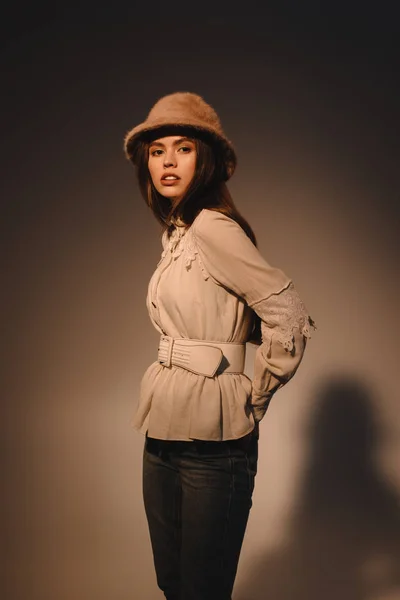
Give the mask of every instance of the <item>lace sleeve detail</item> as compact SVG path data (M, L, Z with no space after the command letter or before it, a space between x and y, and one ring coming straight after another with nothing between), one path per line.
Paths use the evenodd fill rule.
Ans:
M308 314L307 310L292 282L284 290L256 303L252 307L261 318L261 327L263 342L267 342L268 346L268 355L270 355L273 340L281 344L287 352L294 352L294 332L296 328L307 338L311 338L311 327L316 328L315 323Z

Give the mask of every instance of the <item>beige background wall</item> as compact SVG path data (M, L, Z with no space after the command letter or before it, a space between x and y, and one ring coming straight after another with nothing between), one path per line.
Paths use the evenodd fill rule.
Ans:
M152 103L163 94L184 89L202 94L219 111L225 130L236 144L240 164L230 186L236 204L255 230L262 255L291 275L318 326L297 375L275 398L261 426L259 473L235 590L234 600L392 600L400 598L399 543L400 445L398 357L398 144L394 128L397 90L389 34L372 39L338 17L331 28L312 20L315 35L286 21L226 20L222 16L196 26L183 19L178 37L160 22L147 29L130 12L131 26L119 18L47 19L25 31L12 30L0 54L8 92L3 99L2 199L3 205L3 381L1 435L4 467L2 481L4 600L155 600L162 597L157 589L141 496L142 436L131 429L129 422L136 405L141 374L155 357L158 337L148 318L145 305L146 286L160 255L159 228L138 194L132 169L121 153L124 131L144 119ZM251 376L253 349L249 347L246 369Z

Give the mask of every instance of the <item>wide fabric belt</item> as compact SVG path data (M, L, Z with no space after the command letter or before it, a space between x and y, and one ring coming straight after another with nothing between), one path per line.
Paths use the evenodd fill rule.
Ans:
M181 367L200 375L212 377L217 373L243 373L245 364L246 343L212 342L203 340L180 338L175 338L165 335L161 335L158 351L158 361L166 367L173 365Z

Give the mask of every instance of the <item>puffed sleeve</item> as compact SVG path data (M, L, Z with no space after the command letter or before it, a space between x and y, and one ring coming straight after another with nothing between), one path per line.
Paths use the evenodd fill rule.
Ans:
M213 281L243 298L261 319L262 344L256 350L250 403L252 407L255 420L260 421L263 417L273 394L293 377L302 359L311 328L314 324L296 290L292 281L282 270L273 267L266 261L238 223L220 212L205 209L193 223L193 232L199 257Z

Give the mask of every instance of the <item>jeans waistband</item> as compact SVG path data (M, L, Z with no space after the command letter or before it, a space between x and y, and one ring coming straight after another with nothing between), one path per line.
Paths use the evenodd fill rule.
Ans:
M215 454L228 455L233 451L239 450L247 452L253 444L257 442L259 433L254 430L245 436L237 439L221 441L196 440L188 441L162 440L146 436L146 448L150 453L160 454L190 452L201 455L206 454Z

